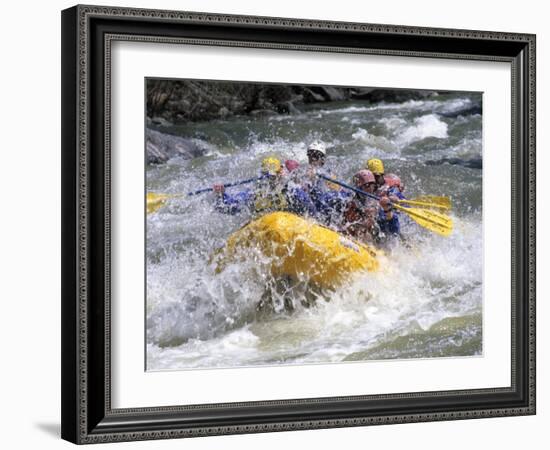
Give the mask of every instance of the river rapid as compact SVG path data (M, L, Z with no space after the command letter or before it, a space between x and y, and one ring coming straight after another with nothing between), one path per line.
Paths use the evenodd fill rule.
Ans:
M371 105L359 101L309 105L297 114L250 116L159 128L163 132L200 140L209 148L207 155L192 159L171 158L167 163L147 166L147 191L180 194L221 182L228 182L257 176L261 160L269 156L306 162L306 144L320 138L328 146L327 169L340 179L348 182L370 157L383 159L387 173L396 173L404 180L406 197L413 198L423 194L448 196L452 198L455 228L450 238L440 237L403 218L403 232L411 245L395 247L383 258L380 272L359 274L339 289L317 292L314 307L301 306L299 289L285 294L295 297L293 312L277 306L274 311L257 311L257 306L271 281L253 261L229 267L216 275L210 256L224 245L229 235L251 219L250 213L227 215L215 211L213 193L173 199L156 213L147 216L146 319L147 370L156 370L338 362L391 359L470 356L482 354L482 270L483 266L482 191L482 115L466 110L481 102L481 93L449 93L422 100ZM283 298L272 298L273 305L283 305Z

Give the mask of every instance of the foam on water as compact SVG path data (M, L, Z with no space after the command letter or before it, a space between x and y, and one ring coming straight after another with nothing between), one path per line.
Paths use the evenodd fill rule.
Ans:
M396 117L379 119L379 123L383 124L389 132L386 136L372 134L363 128L358 128L356 132L351 135L353 139L374 148L381 149L389 153L399 153L411 144L429 138L444 139L448 138L448 125L436 115L432 114L428 114L415 118L412 124L403 119Z
M431 137L440 139L444 139L448 137L448 133L447 132L448 128L447 124L442 121L434 114L428 114L415 119L413 125L408 127L403 131L398 134L395 140L399 146L404 146L416 141L417 141Z
M371 148L381 150L385 152L390 153L394 152L399 149L394 142L386 137L370 134L367 130L363 128L359 128L356 132L352 134L352 138L362 144L366 145Z
M479 223L459 220L456 233L450 238L430 237L420 233L411 237L412 249L397 247L382 259L380 272L361 274L340 289L320 293L314 307L304 307L296 297L294 312L283 311L259 313L257 307L270 281L267 269L256 261L248 267L242 264L228 267L217 276L204 261L170 256L159 265L151 264L147 278L158 279L163 283L149 284L148 327L147 338L150 352L149 369L207 367L246 366L273 362L300 363L342 361L411 333L429 333L431 327L445 319L481 313L481 237ZM430 350L436 353L439 348L436 342Z
M326 115L335 114L364 113L389 110L402 111L410 110L423 112L427 111L441 113L451 113L462 110L473 105L471 98L455 98L447 101L433 100L411 100L400 103L381 103L370 106L353 106L341 108L329 109L321 110L321 114Z

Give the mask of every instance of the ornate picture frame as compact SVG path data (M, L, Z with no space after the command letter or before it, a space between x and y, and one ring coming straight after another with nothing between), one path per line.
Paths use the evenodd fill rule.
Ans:
M401 26L118 8L81 5L62 11L62 438L78 444L168 438L462 419L535 414L535 36L528 34L425 28ZM111 168L111 45L118 41L271 49L455 60L499 61L510 64L512 93L511 142L512 153L511 226L512 259L511 264L511 386L475 389L349 396L341 395L326 397L206 404L191 404L118 409L112 407L112 380L111 336L115 325L111 321Z

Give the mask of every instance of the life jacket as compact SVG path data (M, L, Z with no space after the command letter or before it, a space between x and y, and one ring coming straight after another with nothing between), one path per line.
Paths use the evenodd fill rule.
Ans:
M379 228L376 219L376 203L367 201L368 202L363 203L356 199L352 199L348 204L344 212L343 217L344 222L342 228L347 234L358 238L365 241L371 241L377 238L379 232Z
M367 217L365 210L360 206L356 200L349 201L349 203L344 213L344 218L347 224L353 224L358 223L366 219Z
M255 212L280 211L288 210L288 203L286 195L286 189L283 187L274 187L267 185L265 185L256 190L254 199L253 208Z
M398 200L404 200L407 198L403 194L398 188L394 187L388 187L387 185L383 185L381 189L376 192L376 195L381 197L384 196L393 196L397 197Z
M297 182L307 191L314 190L316 189L322 191L330 190L331 191L341 191L341 186L323 179L317 175L323 175L330 178L336 178L332 173L328 172L322 167L314 167L310 165L306 166L302 166L292 172L293 175Z

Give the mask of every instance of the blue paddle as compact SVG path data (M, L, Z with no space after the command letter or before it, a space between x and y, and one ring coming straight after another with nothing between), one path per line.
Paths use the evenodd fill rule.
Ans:
M169 198L174 198L188 196L192 196L204 193L213 191L213 187L201 189L184 194L171 194L151 193L147 193L147 213L149 214L154 212L161 208ZM261 175L261 176L239 181L228 183L223 184L224 188L227 188L246 184L261 180L261 179L265 178L265 175Z

